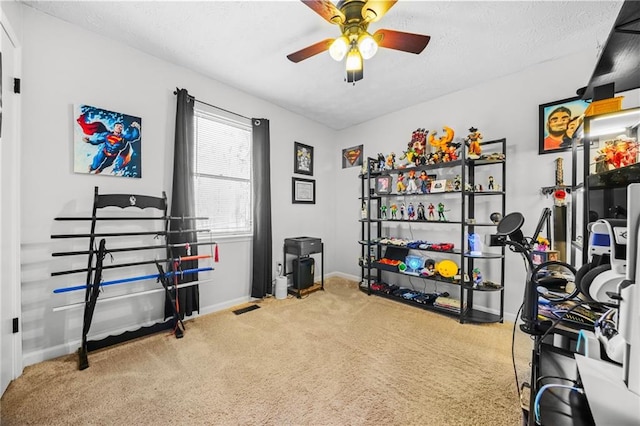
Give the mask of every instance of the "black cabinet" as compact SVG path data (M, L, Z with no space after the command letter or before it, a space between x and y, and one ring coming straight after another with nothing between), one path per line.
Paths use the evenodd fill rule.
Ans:
M296 237L286 239L283 248L283 252L284 268L283 272L284 276L292 275L292 285L287 288L288 293L292 294L300 298L302 294L324 289L324 246L321 239L312 237ZM314 283L315 267L315 260L310 256L314 254L320 254L320 272L321 280L318 286ZM297 256L292 262L292 271L287 274L287 254Z
M452 161L401 169L379 170L376 166L377 160L368 157L366 171L361 174L361 204L362 208L360 245L361 289L366 292L418 307L455 316L461 322L502 322L504 307L504 247L489 247L489 236L505 213L506 191L506 138L481 143L482 156L467 159L465 151L461 153L461 158ZM398 192L398 177L400 172L404 175L427 176L431 184L426 188L419 184L409 184L410 191ZM491 309L479 307L475 300L482 293L484 303L490 303Z

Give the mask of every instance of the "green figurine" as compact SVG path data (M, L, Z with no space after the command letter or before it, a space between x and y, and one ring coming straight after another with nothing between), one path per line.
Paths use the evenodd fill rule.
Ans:
M444 207L445 207L443 203L441 202L439 202L437 208L438 216L438 220L441 221L447 221L447 220L444 214L445 210Z

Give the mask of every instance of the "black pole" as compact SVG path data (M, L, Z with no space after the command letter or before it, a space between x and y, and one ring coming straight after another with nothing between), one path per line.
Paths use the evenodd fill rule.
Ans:
M93 283L87 289L87 293L89 296L86 301L83 319L82 341L81 346L78 351L79 359L79 369L83 370L89 367L88 359L87 336L91 326L92 319L99 294L100 289L99 289L102 279L102 264L106 255L105 240L103 239L99 242L99 247L96 259L96 265Z

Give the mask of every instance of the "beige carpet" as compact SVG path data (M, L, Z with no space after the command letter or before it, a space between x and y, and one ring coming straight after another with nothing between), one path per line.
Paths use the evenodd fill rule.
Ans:
M107 424L318 425L520 425L521 417L511 358L511 324L461 325L455 319L359 292L357 284L336 277L325 281L325 290L312 293L306 299L268 300L258 303L262 308L240 315L227 311L204 316L187 322L185 338L178 340L164 333L91 353L87 370L77 371L77 355L70 355L27 367L21 377L10 384L1 401L1 425ZM517 333L517 355L520 380L526 379L530 343L527 337Z

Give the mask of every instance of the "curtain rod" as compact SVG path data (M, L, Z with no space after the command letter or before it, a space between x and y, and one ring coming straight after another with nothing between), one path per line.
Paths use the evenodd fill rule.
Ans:
M248 120L251 120L251 118L245 116L225 109L196 99L194 96L190 95L188 96L195 101L200 103L217 109L237 116ZM173 92L175 96L176 95L180 89L176 88L177 89Z

